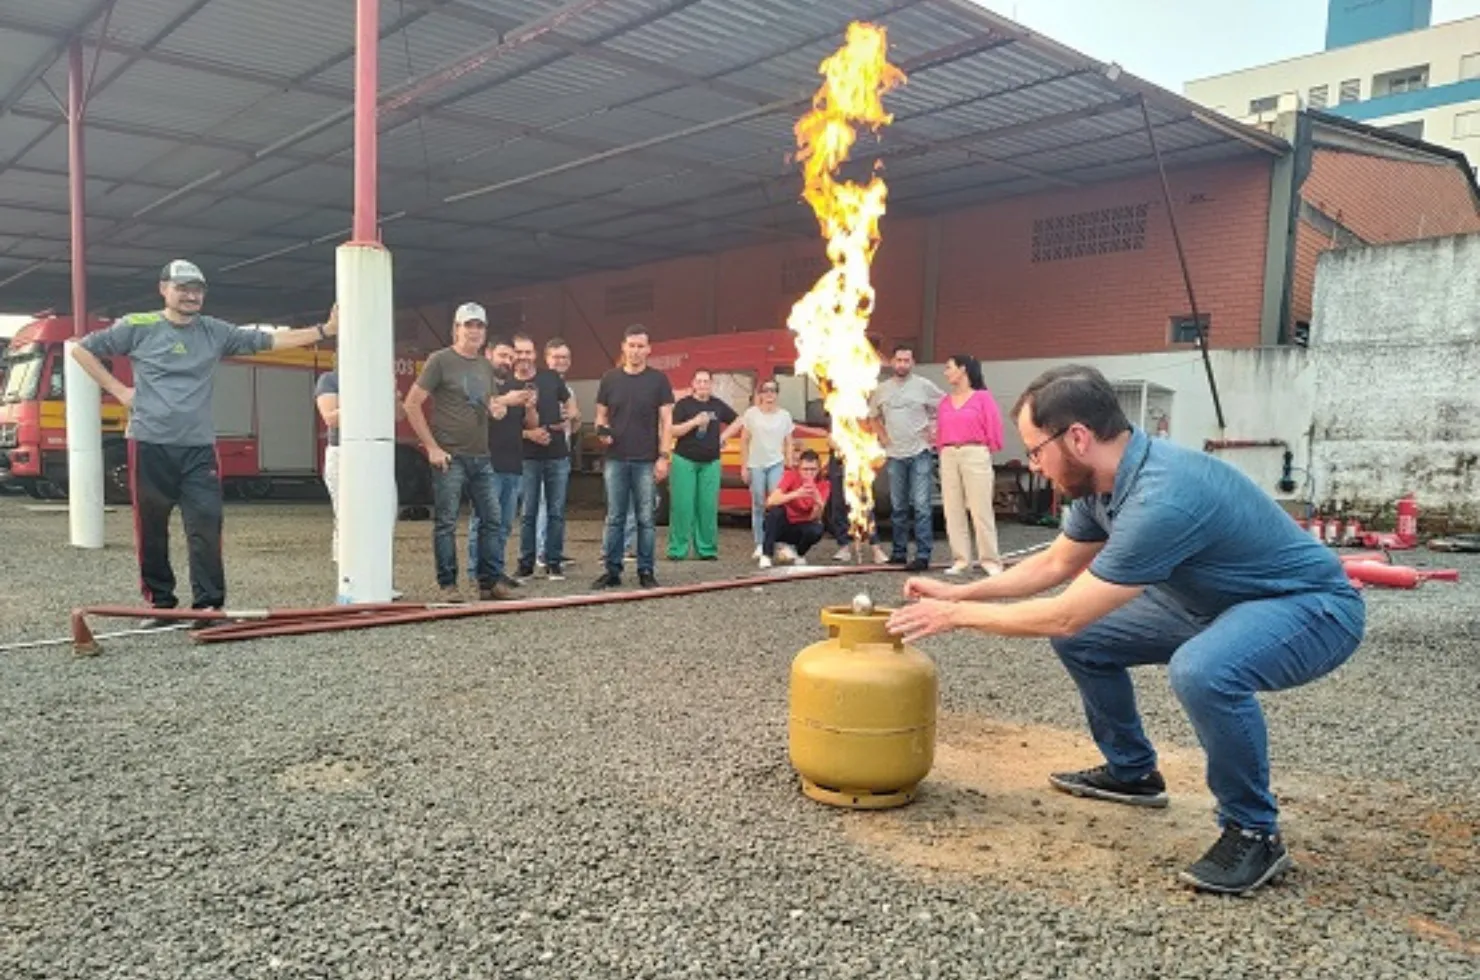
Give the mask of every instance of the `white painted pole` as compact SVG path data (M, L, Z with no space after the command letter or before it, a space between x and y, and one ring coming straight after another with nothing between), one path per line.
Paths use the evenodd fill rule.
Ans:
M337 248L336 256L339 320L337 369L339 382L340 430L338 513L338 602L343 604L391 601L395 520L398 510L395 459L394 329L391 254L376 243L351 242Z
M104 547L104 497L101 419L101 389L72 357L75 341L68 340L64 346L64 387L68 461L68 486L70 543L77 548L100 549Z

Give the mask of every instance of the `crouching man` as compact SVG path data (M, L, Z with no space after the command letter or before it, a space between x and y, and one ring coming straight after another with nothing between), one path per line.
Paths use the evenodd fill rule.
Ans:
M804 564L807 552L826 535L822 519L830 488L826 480L818 481L821 468L819 455L811 449L801 452L797 468L785 471L775 489L766 497L762 556L759 560L759 568L771 568L780 548L780 560Z
M888 629L911 640L952 629L969 628L1000 635L1047 637L1081 694L1092 735L1106 762L1095 768L1049 775L1051 785L1073 795L1135 806L1165 807L1168 799L1153 747L1143 730L1128 667L1167 663L1170 685L1189 717L1207 758L1206 782L1216 800L1221 837L1180 878L1203 890L1244 895L1271 880L1291 864L1270 783L1266 725L1256 694L1308 684L1346 662L1364 636L1365 606L1332 553L1301 530L1258 485L1222 460L1149 437L1127 421L1106 378L1091 368L1070 365L1045 372L1028 387L1012 411L1031 464L1074 500L1059 536L1049 548L998 577L956 586L925 578L908 579L904 595L921 600L892 613ZM1033 596L1067 582L1069 588L1051 597L1006 604L983 602Z

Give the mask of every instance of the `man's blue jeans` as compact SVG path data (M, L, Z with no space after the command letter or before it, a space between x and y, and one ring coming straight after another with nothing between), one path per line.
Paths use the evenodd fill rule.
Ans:
M1365 624L1365 608L1359 596L1300 594L1236 604L1211 621L1196 617L1154 587L1071 637L1050 641L1080 690L1092 734L1116 779L1131 781L1156 768L1156 754L1142 728L1128 666L1168 663L1170 684L1189 717L1207 757L1207 785L1218 801L1218 822L1264 832L1277 831L1278 806L1270 789L1267 732L1256 692L1280 690L1306 684L1337 668L1353 654L1361 639L1334 612L1346 612L1345 619Z
M445 587L457 584L457 564L456 531L463 493L466 487L476 518L482 522L476 533L470 532L470 539L476 542L478 562L477 578L480 583L492 584L498 577L495 564L495 531L499 521L499 508L494 471L490 457L453 455L446 470L432 469L434 500L433 546L438 584Z
M607 573L619 576L622 568L625 525L629 509L635 510L637 533L637 569L640 574L654 572L655 552L655 465L653 461L632 461L607 458L603 463L603 474L607 508L603 549L603 559Z
M498 516L494 522L495 552L494 559L495 579L505 576L507 543L512 531L512 523L517 510L519 494L522 478L520 474L494 472L494 482L498 507ZM483 523L475 512L469 520L469 578L474 577L478 560L479 536Z
M521 494L523 511L521 531L520 569L533 569L538 553L548 556L550 564L559 564L564 555L565 513L571 463L569 457L550 459L524 459ZM543 528L540 521L545 518Z
M915 456L902 458L888 458L887 463L890 491L891 513L892 559L907 559L910 530L912 526L916 543L916 558L929 562L933 546L933 534L931 496L934 461L934 453L923 451Z

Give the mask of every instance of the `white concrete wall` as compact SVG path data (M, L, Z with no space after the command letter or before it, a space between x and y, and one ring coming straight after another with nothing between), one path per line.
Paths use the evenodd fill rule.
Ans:
M1324 253L1317 266L1311 341L1315 368L1315 430L1314 463L1318 498L1348 509L1371 511L1409 492L1415 493L1425 516L1446 517L1467 524L1480 523L1480 234Z

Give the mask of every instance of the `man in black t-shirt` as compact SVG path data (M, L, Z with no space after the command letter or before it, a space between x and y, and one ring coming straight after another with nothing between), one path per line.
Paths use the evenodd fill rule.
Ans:
M521 495L523 512L520 541L519 578L533 576L542 538L540 524L542 512L544 517L543 540L548 551L547 574L551 580L563 580L564 533L566 496L570 472L570 453L568 427L579 419L574 397L560 374L551 369L535 369L535 342L527 334L516 334L513 339L516 377L524 384L532 385L535 392L536 424L524 431ZM546 344L547 359L551 351L563 350L568 364L569 350L564 341L556 338Z
M722 443L721 432L737 419L735 411L724 401L712 396L712 376L709 370L702 368L695 371L691 384L692 394L679 400L674 407L671 435L674 440L670 487L670 511L667 556L670 560L685 560L689 554L691 537L694 551L701 560L717 560L718 504L721 476L720 454Z
M635 501L637 532L637 569L641 587L655 588L655 482L666 478L669 466L672 417L674 396L666 375L646 365L650 347L647 328L634 324L624 332L623 365L604 374L596 398L596 429L606 449L603 470L607 504L604 552L605 571L592 585L598 589L620 585L626 514Z
M515 351L508 338L496 337L489 340L485 353L493 367L496 381L494 395L507 404L496 404L488 423L488 447L493 470L493 484L497 504L494 531L494 570L497 582L505 591L520 584L506 573L506 552L522 482L522 450L524 429L536 425L534 393L514 376ZM469 567L476 568L479 519L475 512L470 520L469 539Z

